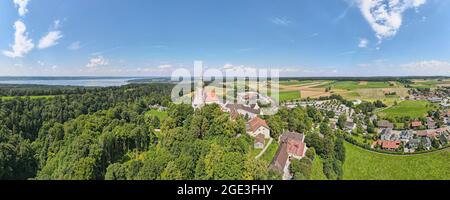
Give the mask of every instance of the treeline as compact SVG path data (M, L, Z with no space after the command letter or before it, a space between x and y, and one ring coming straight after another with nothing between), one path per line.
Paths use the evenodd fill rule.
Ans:
M66 137L64 134L49 134L52 138L47 138L47 133L56 126L61 125L80 116L92 114L102 110L106 110L120 106L125 107L131 112L141 114L148 109L148 105L153 104L168 104L170 91L173 86L169 84L153 84L151 85L131 85L120 87L102 88L94 90L87 90L82 94L74 94L60 95L50 99L17 98L9 100L0 100L0 179L25 179L34 177L39 169L43 166L49 153L42 149L41 143L54 143L50 141L59 140Z
M9 85L1 84L0 87L0 96L35 96L54 95L77 94L83 94L89 91L95 90L96 88L77 87L73 86L57 86L35 85Z

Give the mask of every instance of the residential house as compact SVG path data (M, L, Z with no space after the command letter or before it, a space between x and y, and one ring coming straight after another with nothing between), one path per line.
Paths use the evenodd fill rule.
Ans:
M286 132L281 135L278 141L283 144L283 143L287 144L287 151L290 157L297 158L295 159L300 159L304 157L307 149L306 145L304 142L304 135L299 133L293 132Z
M382 121L378 121L377 126L380 128L388 128L393 129L394 127L394 125L388 121L386 120L380 120Z
M403 130L405 131L401 131L400 136L400 141L407 143L409 141L413 139L413 135L414 136L412 131L408 130Z
M439 128L435 130L438 135L441 135L449 132L450 128L450 127L445 127L447 128Z
M257 135L254 141L254 148L257 149L263 149L265 145L265 136L262 134L258 134L260 135Z
M412 139L408 141L407 146L408 148L412 149L416 149L418 148L421 141L420 139Z
M432 146L432 143L430 138L428 137L423 137L421 140L422 144L423 142L424 147L426 150L430 150Z
M433 129L437 128L436 124L437 123L433 121L429 121L428 123L427 121L427 128L429 129Z
M418 120L415 120L411 122L411 128L415 128L413 129L420 128L422 126L422 122Z
M435 103L440 103L444 100L442 98L436 97L432 97L428 99L430 102Z
M392 129L390 128L386 128L382 130L380 139L382 140L386 140L387 141L391 140L391 136L393 135L392 133Z
M419 131L415 134L419 137L426 137L432 139L437 138L438 134L437 134L436 130L423 130Z
M389 150L397 150L400 146L400 141L390 141L382 140L378 140L378 142L377 140L373 146L377 145L381 146L382 149Z
M350 121L346 121L344 124L345 128L350 131L354 130L356 127L356 123Z
M257 116L249 121L248 121L246 125L247 133L248 134L253 137L256 137L261 134L266 138L270 138L270 128L267 124L265 120L262 119Z

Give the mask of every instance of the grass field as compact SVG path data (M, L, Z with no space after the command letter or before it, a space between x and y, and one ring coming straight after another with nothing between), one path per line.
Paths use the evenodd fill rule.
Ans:
M161 121L165 120L168 116L168 113L165 111L151 110L147 112L146 115L150 115L158 117L160 121Z
M398 105L388 108L384 110L377 114L381 117L403 117L408 116L413 118L417 118L425 116L430 109L431 111L434 107L432 104L426 101L418 101L406 100L408 101L403 101L398 104Z
M279 146L278 142L274 140L263 155L259 158L265 161L269 165L272 161L277 151Z
M406 156L402 156L386 155L368 151L357 147L348 143L345 143L346 151L346 160L344 164L344 179L349 180L450 180L450 150L445 150L426 154Z

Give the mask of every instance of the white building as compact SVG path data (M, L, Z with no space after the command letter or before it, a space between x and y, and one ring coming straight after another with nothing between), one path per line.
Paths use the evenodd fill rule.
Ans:
M256 117L247 122L246 129L247 127L247 134L248 134L253 137L256 137L261 134L264 135L264 138L269 139L270 137L270 129L265 120L260 119L262 118Z

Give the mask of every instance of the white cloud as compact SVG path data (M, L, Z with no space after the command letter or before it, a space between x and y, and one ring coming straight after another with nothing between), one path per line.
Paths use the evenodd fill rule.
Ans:
M38 46L39 49L43 49L48 48L54 46L58 44L58 40L62 38L63 36L60 31L49 31L48 34L40 39Z
M380 41L386 38L390 38L396 35L402 24L403 13L408 9L413 8L418 9L422 5L426 3L426 0L356 0L360 10L362 14L367 21L375 32L376 36Z
M290 26L288 25L292 24L292 20L291 22L290 20L283 17L279 18L281 17L276 17L269 20L274 24L282 26Z
M15 58L19 57L23 57L34 48L34 45L31 38L30 40L28 37L28 33L26 33L26 27L24 23L22 21L18 20L19 21L16 21L14 26L15 30L15 41L13 45L10 47L12 47L12 51L3 51L3 54L8 57Z
M365 38L360 38L360 40L358 46L358 47L363 48L367 48L368 44L369 44L369 40Z
M108 60L107 60L102 56L96 56L98 57L91 58L89 62L86 66L86 67L91 68L95 68L101 66L105 66L109 64Z
M161 69L167 69L172 68L172 65L168 64L162 64L164 65L159 65L158 68Z
M434 60L430 60L428 61L422 61L406 64L401 65L401 69L408 72L415 74L428 75L449 75L450 73L450 64L449 62Z
M79 50L81 48L81 44L80 41L78 41L71 43L67 48L70 50L74 50L72 51Z
M38 60L37 63L38 65L43 66L46 64L42 61Z
M15 0L13 1L16 7L18 7L18 12L21 17L25 16L25 15L28 11L27 6L30 0Z

